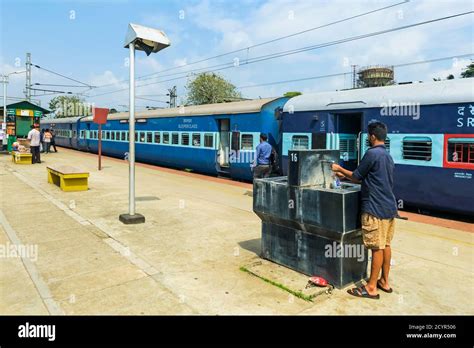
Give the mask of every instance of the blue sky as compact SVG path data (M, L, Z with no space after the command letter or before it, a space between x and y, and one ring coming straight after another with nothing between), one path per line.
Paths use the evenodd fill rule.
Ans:
M247 47L261 42L402 1L360 0L347 1L299 0L291 1L269 0L265 1L237 0L126 1L122 0L91 1L0 0L1 38L0 60L1 74L23 69L26 52L31 52L33 63L96 86L115 84L87 92L86 100L101 106L121 108L128 103L127 91L98 95L127 88L128 68L127 64L128 50L122 47L128 22L132 22L165 30L173 45L149 58L142 52L137 53L137 76L154 73L218 54ZM225 70L219 72L237 86L242 86L350 71L350 65L396 64L474 52L473 14L462 17L384 35ZM381 12L270 44L187 67L183 67L161 74L168 74L230 62L236 59L240 61L270 53L321 43L473 10L473 1L414 0ZM304 92L350 88L350 76L241 89L242 95L251 98L277 96L289 90L296 90ZM396 81L430 80L434 77L444 77L452 72L456 77L471 59L465 58L396 69ZM185 97L186 78L137 88L137 95L156 100L168 100L160 95L175 84L178 88L179 101ZM58 84L74 83L33 68L32 82ZM24 75L12 75L8 95L22 97L25 80ZM156 102L139 100L137 106L165 106ZM51 97L35 97L45 106ZM43 87L71 91L84 89L53 87ZM157 82L157 78L145 82Z

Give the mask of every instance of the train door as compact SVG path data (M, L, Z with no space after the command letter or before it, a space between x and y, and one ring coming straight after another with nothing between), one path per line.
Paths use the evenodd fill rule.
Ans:
M90 152L90 138L91 130L90 132L91 124L92 123L88 122L86 124L86 131L84 132L85 138L86 150Z
M68 125L70 125L70 135L71 133L70 142L70 146L75 149L77 148L77 125L74 123L72 122Z
M361 143L362 119L362 113L339 113L334 115L335 127L335 133L338 141L337 142L340 153L341 164L345 169L353 170L357 167L362 153L361 149L363 144Z
M229 145L230 146L230 119L218 119L219 133L219 144L218 148L219 152L219 166L222 168L229 168L229 158L228 154L230 153Z

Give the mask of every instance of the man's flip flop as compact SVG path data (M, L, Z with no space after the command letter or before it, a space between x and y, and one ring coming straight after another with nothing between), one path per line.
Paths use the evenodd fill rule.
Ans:
M357 297L373 299L379 299L380 297L380 295L379 294L375 295L370 295L365 287L366 286L362 286L358 288L354 288L347 291L350 295Z
M377 282L377 288L387 293L392 293L393 291L393 289L392 288L386 289L381 286L379 282Z

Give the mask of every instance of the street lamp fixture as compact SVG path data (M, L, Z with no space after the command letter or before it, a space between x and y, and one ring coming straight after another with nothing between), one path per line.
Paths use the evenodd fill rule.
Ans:
M170 45L170 41L164 32L160 30L131 23L129 24L124 44L124 48L129 48L129 63L130 75L129 82L130 86L129 99L129 151L128 155L129 167L129 212L119 216L119 220L125 224L137 224L145 222L145 217L135 212L135 50L144 51L148 55L158 52Z

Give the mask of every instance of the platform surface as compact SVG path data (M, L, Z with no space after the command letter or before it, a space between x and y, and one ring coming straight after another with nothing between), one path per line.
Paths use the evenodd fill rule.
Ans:
M381 293L380 301L358 299L347 295L345 289L315 297L311 303L240 269L256 262L260 247L261 220L252 212L252 185L141 164L136 167L136 211L146 216L146 223L137 225L123 225L118 216L128 211L128 163L118 159L103 158L103 171L97 171L97 159L95 155L60 148L58 153L42 154L42 163L29 166L14 166L9 156L0 155L0 242L5 251L17 242L30 252L25 259L13 256L0 258L0 314L307 314L379 314L474 314L473 290L474 236L472 225L411 215L408 221L398 220L393 245L392 294ZM61 166L72 163L91 173L88 191L64 192L47 183L44 177L46 166ZM278 272L277 283L285 283L285 276L292 278L291 272ZM265 276L272 274L272 265L265 264Z

